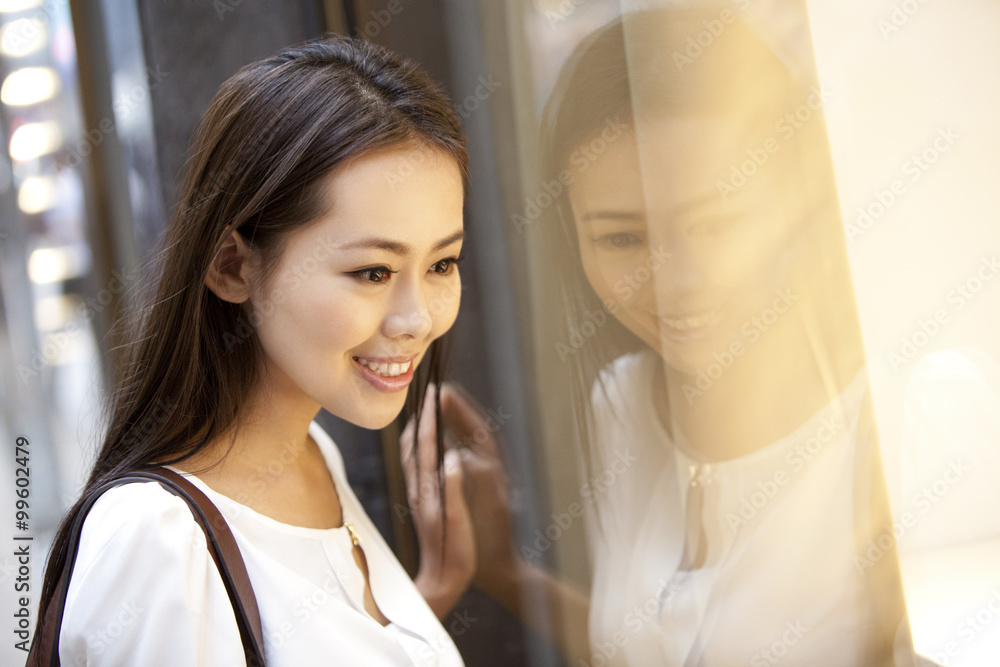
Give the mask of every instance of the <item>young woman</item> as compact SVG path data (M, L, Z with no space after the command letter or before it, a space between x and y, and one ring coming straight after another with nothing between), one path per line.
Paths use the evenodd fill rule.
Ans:
M512 593L525 581L547 586L573 665L909 665L913 659L866 379L864 356L822 115L825 92L809 77L810 60L776 38L770 43L728 12L670 8L633 13L587 37L566 64L547 109L544 128L549 164L542 181L567 184L553 217L531 227L546 259L555 321L564 327L547 347L544 396L573 396L587 483L574 503L588 515L593 576L589 598L570 593L521 559L522 551L480 534L478 584L518 607ZM478 517L481 511L503 516L502 492L471 501L477 527L497 524ZM467 453L471 475L491 477L491 452ZM688 48L703 31L712 44ZM568 328L590 333L573 343ZM481 483L479 496L495 488Z
M216 504L236 537L260 608L267 665L461 665L458 652L438 621L464 591L472 574L474 554L457 464L445 465L433 435L404 461L424 557L416 581L410 581L347 485L342 458L332 440L312 420L321 407L364 428L382 428L398 416L409 392L418 415L431 422L441 368L440 338L457 318L467 156L458 121L440 90L417 67L375 46L347 38L306 43L244 68L221 87L198 129L179 204L166 232L153 299L138 319L112 392L107 433L83 495L110 479L159 464L183 473ZM58 651L63 665L239 665L245 661L233 610L200 529L183 501L152 482L124 484L103 494L86 517L62 622ZM68 535L65 523L56 538L41 605L53 598L57 561Z

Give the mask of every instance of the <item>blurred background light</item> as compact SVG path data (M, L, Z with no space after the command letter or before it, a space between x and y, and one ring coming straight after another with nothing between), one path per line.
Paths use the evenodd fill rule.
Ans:
M27 123L17 128L11 136L9 151L12 159L18 161L28 161L55 151L62 145L62 133L57 123L46 121L47 122Z
M36 214L53 208L56 202L56 179L51 176L32 176L23 180L18 192L18 205L22 212L29 214Z
M89 262L87 254L82 248L71 246L48 246L34 249L29 256L28 267L29 276L34 284L46 284L64 281L84 274L89 267Z
M54 69L47 67L24 67L13 72L4 80L0 92L0 101L9 106L24 106L39 103L53 98L60 91L60 79Z
M71 323L78 307L81 303L80 299L72 295L61 294L40 298L35 305L35 324L41 332L50 332L65 328Z
M21 57L38 51L45 43L46 33L44 27L29 18L18 18L0 29L0 52L7 56L16 57Z
M0 0L0 12L4 12L11 13L33 8L42 4L42 0Z

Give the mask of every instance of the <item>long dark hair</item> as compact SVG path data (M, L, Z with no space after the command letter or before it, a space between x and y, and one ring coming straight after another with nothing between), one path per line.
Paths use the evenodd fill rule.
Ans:
M244 306L216 298L203 281L225 238L235 229L260 256L264 280L277 264L289 233L314 220L324 211L323 178L340 165L372 151L409 142L427 145L454 157L467 182L468 159L459 121L442 91L417 65L365 41L338 37L311 41L247 66L225 82L209 106L196 133L178 202L165 235L164 248L154 260L151 274L157 276L145 305L141 307L121 353L107 407L107 433L81 496L58 529L47 565L40 603L38 636L63 563L69 527L83 500L93 489L126 472L186 460L238 424L241 409L259 380L261 349ZM410 389L409 404L418 420L429 381L440 387L443 363L443 341L439 338L432 346ZM438 433L439 466L443 440Z

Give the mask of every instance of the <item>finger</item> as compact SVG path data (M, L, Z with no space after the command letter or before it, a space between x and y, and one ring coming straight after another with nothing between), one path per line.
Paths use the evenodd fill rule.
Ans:
M439 500L438 479L437 475L438 465L437 446L436 439L437 427L435 418L434 383L429 383L424 399L418 432L416 457L414 457L417 467L416 474L418 485L417 491L420 499L420 507L436 507Z
M445 480L446 514L450 523L457 519L463 519L469 515L469 511L465 501L463 490L464 474L460 455L457 450L450 450L446 453L444 466Z
M409 496L416 491L417 485L416 472L416 463L413 453L413 440L415 425L415 419L411 416L401 434L399 442L400 446L400 459Z
M497 428L489 422L485 412L479 404L458 385L447 384L442 387L442 416L447 426L459 443L489 457L498 457L498 448L496 440L492 434Z

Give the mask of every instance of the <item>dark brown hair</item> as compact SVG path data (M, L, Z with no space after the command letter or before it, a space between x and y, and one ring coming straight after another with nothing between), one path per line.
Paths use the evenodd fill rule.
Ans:
M241 409L259 379L262 351L243 305L223 301L208 290L203 281L224 239L236 229L261 259L264 278L275 268L289 234L316 219L325 210L324 177L341 164L373 151L409 142L431 146L454 158L467 181L468 159L459 121L441 90L414 64L365 41L337 37L311 41L245 67L224 83L206 112L197 131L177 205L165 235L164 248L154 260L152 274L158 277L126 340L108 402L106 434L81 498L100 485L129 471L183 461L238 424ZM52 598L64 558L68 528L81 505L78 500L60 526L48 561L39 610L39 637L44 609ZM441 383L443 341L435 341L410 390L409 405L418 418L428 382Z

